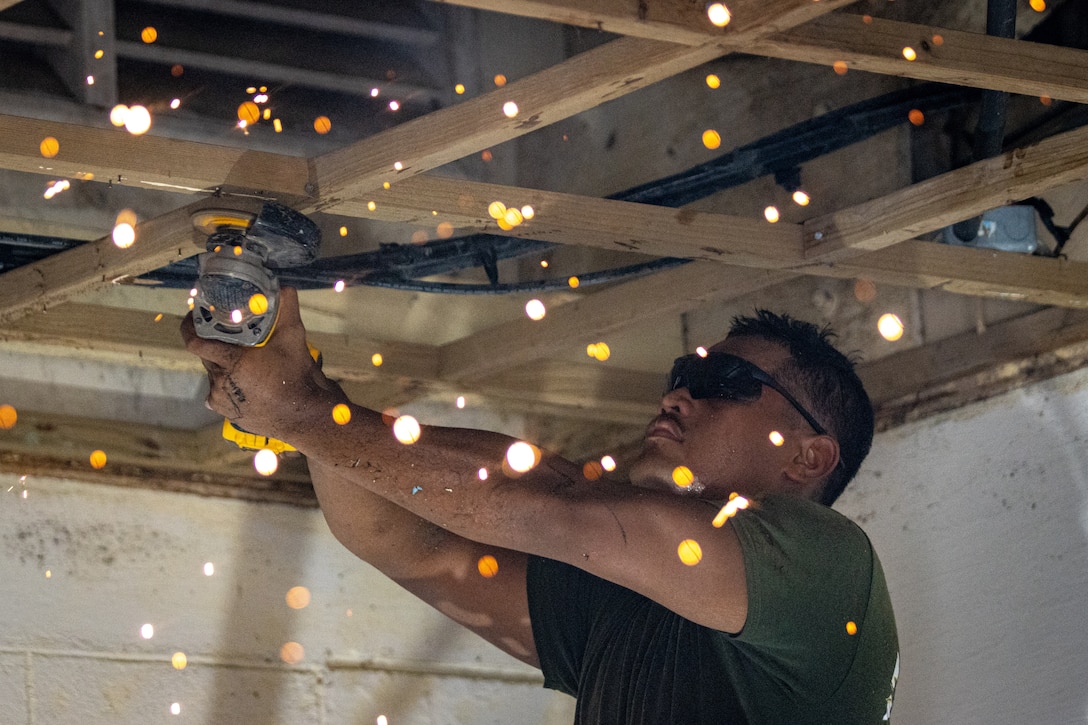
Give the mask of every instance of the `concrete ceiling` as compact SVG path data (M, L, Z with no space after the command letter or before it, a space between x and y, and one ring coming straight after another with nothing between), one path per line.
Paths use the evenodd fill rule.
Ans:
M621 2L478 0L361 3L223 0L0 0L0 240L27 257L0 268L0 403L17 407L20 422L0 434L0 469L303 503L312 502L301 461L288 461L272 479L256 477L243 454L218 438L218 423L204 409L201 367L180 348L176 324L186 309L187 291L147 283L143 275L201 251L188 214L200 207L254 208L262 198L276 198L311 215L324 230L323 257L335 273L338 258L397 244L429 249L451 234L486 247L482 232L556 244L497 264L501 284L557 281L559 289L492 295L453 295L361 285L304 292L304 316L329 370L365 405L413 412L425 422L486 427L529 438L580 461L611 452L621 460L641 436L671 358L722 337L732 315L767 306L837 328L843 348L860 352L864 376L885 427L1085 364L1088 338L1088 232L1078 227L1056 259L1050 232L1036 222L1043 253L1033 256L936 242L944 226L1031 196L1047 201L1058 226L1069 225L1088 202L1087 53L1083 7L1051 1L1044 13L1020 6L1017 41L986 38L984 3L734 1L731 25L719 31L688 1L654 3L641 18ZM749 175L678 209L622 201L618 194L729 155ZM964 157L976 124L978 88L1011 91L1004 155L986 162ZM782 134L778 155L860 123L842 148L818 150L795 165L812 204L798 207L770 164L769 138ZM847 114L896 92L927 111L920 126L900 117L869 133L876 112ZM146 105L153 113L152 131L138 138L110 125L109 110L117 103ZM592 274L663 257L694 258L691 264L589 285ZM491 200L535 207L535 218L504 233L486 213ZM120 210L134 209L141 223L134 247L118 251L107 237ZM264 86L273 117L239 129L236 109ZM427 281L483 285L489 280L479 266L430 276ZM905 321L905 336L891 343L877 333L876 320L888 311ZM534 295L548 306L544 321L528 321L522 307ZM612 352L607 362L587 358L585 346L604 340ZM932 82L952 83L952 101L932 102ZM94 448L108 451L109 465L94 472L86 459ZM38 146L47 135L59 140L60 152L45 159ZM60 179L70 186L48 200L42 193ZM709 128L722 140L713 151L701 139ZM782 212L777 225L762 218L772 203ZM331 119L329 133L314 130L318 115ZM562 284L572 274L588 281L575 290ZM507 100L520 106L514 119L501 113ZM909 44L920 54L912 63L900 53Z

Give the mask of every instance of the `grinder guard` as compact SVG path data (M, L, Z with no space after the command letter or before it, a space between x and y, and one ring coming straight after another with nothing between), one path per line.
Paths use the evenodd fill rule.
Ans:
M194 224L210 233L206 244L207 252L198 257L199 275L195 287L193 320L199 337L245 346L262 346L273 332L279 309L279 284L273 270L304 265L315 260L320 242L320 231L313 221L293 209L274 202L266 202L255 218L242 212L206 211L194 216Z

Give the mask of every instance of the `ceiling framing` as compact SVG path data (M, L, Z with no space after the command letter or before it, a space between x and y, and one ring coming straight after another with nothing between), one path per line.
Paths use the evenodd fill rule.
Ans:
M133 137L103 123L44 108L0 116L0 170L115 185L137 193L176 192L176 209L139 223L136 246L122 251L106 236L0 275L0 343L15 351L46 352L193 372L200 366L180 348L177 309L157 319L148 311L107 303L111 288L201 250L189 216L197 208L229 206L253 210L264 198L275 198L337 225L355 220L421 227L441 218L459 231L524 237L589 250L593 254L691 258L690 264L593 290L571 292L538 323L518 316L433 344L341 331L312 333L330 375L344 381L361 401L378 408L437 394L462 395L533 421L544 439L572 458L628 449L636 441L657 397L660 375L640 368L573 362L572 350L713 306L789 289L811 279L869 280L883 285L1021 302L1007 318L883 355L860 366L884 427L1083 365L1088 353L1088 262L940 244L918 238L994 208L1088 180L1088 127L1076 128L881 195L779 224L698 204L675 209L451 176L448 166L734 53L828 66L839 61L856 70L1081 103L1088 101L1088 52L859 14L844 0L733 0L731 24L722 30L708 24L700 3L549 0L456 0L452 5L596 29L622 36L472 98L437 108L339 147L318 143L284 154L273 146L186 140L182 134ZM213 494L312 504L304 469L295 461L270 480L247 473L246 456L209 443L218 433L109 422L111 440L97 445L102 429L91 421L28 410L12 431L0 431L0 470L68 475ZM486 211L495 198L534 206L533 221L503 232ZM112 444L111 466L104 472L90 471L81 452ZM332 16L281 7L284 21L320 28ZM81 48L78 23L68 33L36 31L57 48ZM47 161L37 149L46 135L61 139L62 153ZM401 28L410 44L435 44L432 30ZM256 3L233 2L222 11L240 17L260 11ZM118 40L115 52L132 57L153 51ZM516 100L520 112L512 119L498 111L507 100ZM416 89L425 102L439 102L442 92ZM161 5L197 8L198 0L171 0ZM18 34L0 15L0 37ZM80 103L107 107L113 101L83 97ZM913 63L901 55L906 44L919 50ZM386 360L378 369L370 361L376 351ZM0 0L0 12L18 3Z

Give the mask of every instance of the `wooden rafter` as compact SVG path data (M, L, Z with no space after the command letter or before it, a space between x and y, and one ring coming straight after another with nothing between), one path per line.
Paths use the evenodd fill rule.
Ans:
M882 197L808 221L805 225L805 259L817 262L832 262L890 246L1003 205L1023 200L1059 186L1088 178L1088 127L1067 132L1044 140L921 182Z
M118 249L110 236L85 244L10 271L0 277L0 321L9 321L35 311L42 311L77 294L102 286L122 276L142 274L198 252L196 233L190 220L191 213L210 204L204 199L136 226L138 244L129 249Z
M551 367L551 375L535 374L535 389L528 390L515 372L470 382L448 379L439 372L440 350L429 346L357 336L310 331L309 340L322 351L326 374L345 383L346 390L363 394L359 399L377 406L394 405L407 390L406 400L427 393L470 394L505 402L505 407L522 407L528 412L541 405L552 406L553 411L591 406L588 418L621 422L641 421L659 391L659 377L621 370L616 379L606 382L602 376L611 376L614 370L591 364L561 364ZM84 355L117 362L144 364L166 369L200 371L200 361L184 350L178 330L180 316L170 313L160 314L109 307L69 303L46 314L14 321L0 327L0 342L35 351L57 349L77 350ZM373 366L372 354L380 352L384 360L380 368ZM588 399L583 384L601 391ZM378 394L367 394L366 385L374 385Z
M485 212L492 197L535 205L539 217L510 234L611 249L626 229L625 248L665 256L688 256L708 260L608 289L553 309L542 324L519 319L438 348L315 333L333 375L355 387L393 388L391 395L460 390L557 412L585 407L587 416L623 422L638 420L655 400L659 376L591 364L574 365L544 360L559 348L618 330L630 319L683 310L780 281L796 273L849 277L1072 306L1088 305L1088 264L910 241L917 235L1010 201L1085 177L1087 137L1080 130L804 224L771 226L752 220L443 179L423 172L591 107L733 50L814 63L846 62L850 68L1088 103L1088 52L1071 50L842 14L817 17L846 2L799 0L734 0L734 23L724 32L707 27L700 3L644 3L644 16L627 0L600 0L588 14L576 0L456 0L456 4L486 7L640 36L617 41L498 90L312 160L277 155L0 116L0 168L189 191L221 189L264 193L300 207L363 217L432 223L431 210L462 228L497 232ZM69 304L55 314L12 323L19 314L49 306L116 277L138 274L197 251L187 216L200 202L143 225L140 245L123 253L105 239L0 277L0 340L79 348L122 357L138 354L166 367L196 368L198 363L180 349L175 318ZM1055 308L864 365L860 371L886 419L904 399L938 407L953 398L948 387L996 366L1030 366L1049 356L1052 369L1088 360L1088 322L1083 313ZM44 162L36 147L45 134L62 139L62 155ZM152 469L133 463L111 476L135 482ZM181 481L179 490L219 491L203 479ZM916 38L917 62L902 59L903 38ZM498 109L509 98L522 108L518 118L506 119ZM200 443L183 437L171 443L185 454ZM386 362L379 371L370 362L371 352L382 352ZM8 450L0 450L0 468L11 470ZM16 3L0 0L0 11Z
M877 411L878 429L885 429L938 412L950 410L1033 381L1046 379L1088 365L1088 312L1051 308L1004 321L979 332L972 331L895 354L860 367L859 372Z
M714 47L695 48L636 38L620 38L494 91L409 121L339 150L319 156L312 161L313 173L307 188L314 197L312 209L333 211L344 201L381 189L385 182L395 183L525 134L704 63L722 54ZM518 116L507 118L502 107L508 101L517 102Z
M827 2L783 9L783 2L729 2L735 20L722 31L707 23L702 2L678 6L668 3L644 3L646 17L641 17L638 4L616 0L589 4L575 0L442 0L449 3L603 29L626 35L697 46L712 41L726 49L788 60L828 65L843 61L847 68L903 77L1041 96L1082 103L1088 102L1088 51L882 19L850 13L827 13ZM902 50L909 46L918 54L915 61L907 61ZM777 17L789 17L793 27L775 21ZM799 24L795 15L786 13L811 13Z
M473 230L608 250L709 260L729 264L767 268L797 266L805 261L801 246L801 226L796 224L773 225L751 218L650 205L444 178L432 175L420 175L373 196L376 208L370 211L367 200L357 199L339 206L338 211L351 215L433 226L436 210L441 219L464 231ZM533 221L503 232L488 213L490 203L497 200L519 208L527 204L534 209Z
M441 373L444 378L455 380L470 380L492 375L501 370L540 359L576 345L585 345L605 338L616 331L661 315L677 315L695 308L711 299L740 296L790 278L788 274L766 270L751 270L701 262L697 262L658 273L649 278L620 285L552 309L539 323L523 318L481 331L446 345L441 350Z
M580 0L436 0L443 3L597 29L620 34L700 47L712 41L724 48L735 49L783 29L800 25L840 7L851 4L855 0L824 0L818 4L796 0L732 0L728 4L732 18L726 27L716 27L708 20L704 2L647 2L635 3L628 0L598 0L590 4Z
M843 61L847 68L903 77L997 90L1033 96L1042 96L1082 103L1088 102L1088 51L925 26L846 13L836 13L819 18L807 24L755 42L746 48L746 52L789 60L830 65ZM908 61L903 54L904 47L911 47L917 54L916 60Z

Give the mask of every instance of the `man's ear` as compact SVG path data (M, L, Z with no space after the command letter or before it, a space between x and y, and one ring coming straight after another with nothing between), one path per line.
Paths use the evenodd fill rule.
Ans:
M799 450L787 469L787 477L802 485L808 485L814 483L821 483L835 469L839 462L840 453L837 441L829 435L814 435L804 439Z

